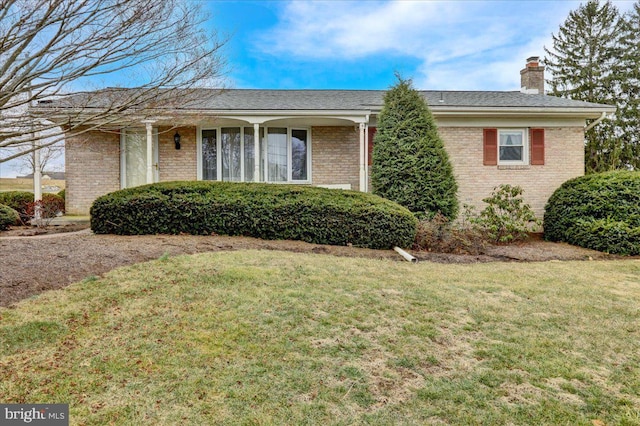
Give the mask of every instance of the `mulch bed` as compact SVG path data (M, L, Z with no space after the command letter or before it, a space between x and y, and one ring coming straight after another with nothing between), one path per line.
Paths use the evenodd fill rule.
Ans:
M375 250L352 247L312 244L299 241L269 241L246 237L175 235L120 236L110 235L94 235L85 225L63 225L49 229L44 234L36 229L14 229L0 233L1 266L0 271L0 306L7 307L19 301L44 291L61 288L90 276L97 276L118 267L155 259L166 254L171 256L207 252L250 249L275 250L404 261L399 255L391 250ZM446 263L471 263L501 261L534 261L614 259L618 257L565 244L552 243L535 239L516 245L488 247L482 255L464 255L424 252L413 253L419 260Z

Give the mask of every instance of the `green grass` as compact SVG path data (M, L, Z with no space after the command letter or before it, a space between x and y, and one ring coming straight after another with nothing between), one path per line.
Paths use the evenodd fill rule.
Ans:
M0 399L5 403L70 402L71 424L240 424L244 425L315 424L436 424L547 425L640 424L640 260L609 262L498 263L469 265L418 264L276 252L240 251L176 257L162 256L159 260L113 271L103 278L90 277L64 290L50 292L0 312Z

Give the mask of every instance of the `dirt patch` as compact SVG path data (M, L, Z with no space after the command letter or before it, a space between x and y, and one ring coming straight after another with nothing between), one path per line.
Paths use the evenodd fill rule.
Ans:
M81 223L80 224L72 223L73 224L53 225L44 227L28 226L21 226L13 227L6 231L0 232L0 238L34 236L47 235L54 235L62 233L75 232L89 228L89 224Z
M47 235L25 236L25 229L15 229L0 233L1 266L0 271L0 306L6 307L23 299L47 290L61 288L90 276L98 276L117 267L156 259L165 254L173 256L182 254L249 249L276 250L324 254L340 256L403 260L398 254L391 250L375 250L352 247L321 245L295 241L268 241L246 237L171 235L130 236L94 235L88 229L78 232L70 232L88 225L62 225L48 230ZM498 261L532 261L565 260L610 259L615 257L598 252L568 245L545 242L538 239L517 245L488 247L482 255L459 255L425 252L414 253L419 260L446 263L472 263Z

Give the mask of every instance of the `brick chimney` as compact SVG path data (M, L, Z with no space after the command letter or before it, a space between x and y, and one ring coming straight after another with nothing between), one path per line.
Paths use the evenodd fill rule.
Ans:
M539 57L535 56L527 58L527 63L524 69L520 71L521 77L521 92L529 94L544 94L544 66L539 65Z

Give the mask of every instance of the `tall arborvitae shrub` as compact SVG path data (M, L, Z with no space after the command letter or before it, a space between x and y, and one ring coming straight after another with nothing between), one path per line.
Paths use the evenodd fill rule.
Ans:
M458 204L456 196L457 186L449 159L437 130L435 121L425 100L413 87L410 80L404 80L398 76L398 82L385 95L383 108L379 117L377 130L374 140L373 158L371 180L374 193L402 205L420 217L431 217L439 212L449 219L454 219L458 211Z

